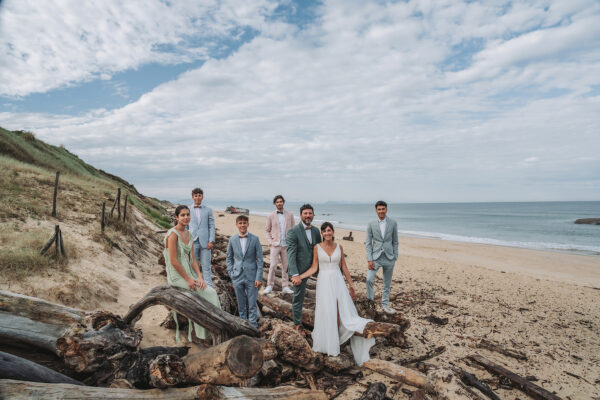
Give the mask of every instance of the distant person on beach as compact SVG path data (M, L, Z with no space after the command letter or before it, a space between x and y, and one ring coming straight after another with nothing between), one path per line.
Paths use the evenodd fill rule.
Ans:
M382 267L384 286L382 296L382 307L385 313L394 314L395 310L389 306L389 299L391 282L395 263L398 257L398 241L397 222L386 216L387 212L387 203L380 200L375 204L375 208L378 219L369 223L367 227L366 242L366 252L368 267L366 285L368 299L374 300L374 282L377 271Z
M200 273L199 267L196 259L192 256L195 244L189 231L186 229L190 222L191 216L189 206L181 205L176 208L175 212L176 226L170 229L167 233L164 239L165 248L163 252L165 260L168 284L174 286L191 290L220 308L220 303L219 298L215 290L207 285ZM197 338L201 339L205 339L210 335L204 328L197 324L189 322L188 341L192 343L192 325ZM177 313L173 310L173 315L176 325L176 341L180 342L179 333L179 325L177 317Z
M297 225L290 229L286 236L288 265L288 273L292 276L291 280L294 287L294 291L292 303L292 312L295 329L302 334L306 336L302 323L302 310L306 287L307 278L302 279L298 276L309 269L313 263L313 249L316 244L321 242L321 236L318 228L311 225L314 215L314 209L310 204L306 204L300 207L300 214L301 222Z
M239 233L230 238L227 249L226 262L228 272L233 284L237 300L239 315L242 319L248 320L253 327L258 327L257 321L258 313L257 302L258 288L261 286L263 278L263 251L258 237L248 232L249 218L244 215L239 215L236 219L236 224Z
M288 278L287 269L288 269L286 236L289 231L295 224L294 217L292 213L284 209L285 200L281 194L274 197L273 202L276 208L267 218L266 227L266 238L267 242L270 247L270 265L268 274L267 285L263 293L266 294L272 292L275 281L275 277L278 261L281 261L282 278L281 283L283 293L294 293L288 286Z
M203 279L209 287L212 287L211 254L215 238L215 224L212 209L202 204L203 198L203 190L199 188L194 188L192 192L193 203L190 207L191 211L191 221L189 225L189 230L192 236L194 245L194 256L196 261L202 268Z

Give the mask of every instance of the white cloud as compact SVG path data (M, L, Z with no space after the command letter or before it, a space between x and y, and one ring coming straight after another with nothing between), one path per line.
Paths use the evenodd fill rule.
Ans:
M600 170L600 135L600 95L583 95L600 83L600 51L597 45L597 29L590 21L600 15L595 2L574 2L570 8L558 9L561 2L535 1L501 7L495 2L422 2L376 3L328 1L320 8L322 14L303 31L279 21L256 22L265 10L223 14L222 19L256 26L260 34L224 60L209 58L200 69L191 70L143 95L140 99L117 110L99 110L80 116L2 113L0 125L14 129L30 129L52 143L62 143L93 164L123 176L150 194L172 198L186 197L189 188L201 183L213 197L239 197L241 192L269 198L273 191L284 191L290 199L331 200L367 200L377 196L400 201L533 200L600 197L600 184L594 187L588 170ZM463 71L447 72L443 66L457 44L474 39L483 40L483 46ZM573 186L567 192L554 182L559 179Z
M0 4L0 51L4 55L0 59L0 95L11 96L23 96L31 93L40 92L98 78L109 79L113 73L137 67L150 62L171 64L209 58L211 50L210 40L225 37L240 27L259 29L274 6L266 0L248 2L222 1L187 1L165 2L156 0L106 1L94 1L62 0L37 2L29 0L6 0Z

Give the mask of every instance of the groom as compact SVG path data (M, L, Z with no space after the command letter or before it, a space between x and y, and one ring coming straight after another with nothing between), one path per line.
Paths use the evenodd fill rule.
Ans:
M374 293L373 289L375 276L380 267L383 269L383 276L384 286L382 296L382 307L385 313L394 314L395 310L388 306L393 271L396 260L398 257L398 241L397 222L386 216L387 212L387 203L383 201L378 201L375 205L376 212L378 219L368 224L367 228L366 245L366 253L368 264L367 278L366 283L368 299L374 300Z
M313 261L313 249L316 244L321 242L321 236L318 228L311 226L314 215L313 207L309 204L305 204L300 209L300 216L301 222L297 225L290 229L286 236L288 267L288 273L292 276L291 280L294 287L294 291L292 303L292 310L295 329L299 332L304 335L304 330L302 324L302 309L305 293L307 278L301 280L298 275L309 269Z

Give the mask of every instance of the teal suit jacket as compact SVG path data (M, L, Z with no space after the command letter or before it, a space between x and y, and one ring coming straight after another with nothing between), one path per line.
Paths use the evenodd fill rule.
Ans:
M293 276L302 273L309 269L313 261L313 251L314 245L321 242L321 236L318 228L314 227L311 228L312 244L309 242L305 232L303 223L302 222L289 230L286 236L288 267L288 275Z

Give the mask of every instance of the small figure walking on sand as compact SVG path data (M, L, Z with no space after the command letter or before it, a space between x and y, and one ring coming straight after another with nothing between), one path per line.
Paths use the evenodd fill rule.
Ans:
M368 266L366 285L368 299L374 300L374 279L379 268L383 268L383 276L384 286L382 296L382 307L385 313L394 314L395 310L389 306L390 287L395 263L398 257L398 234L396 221L386 216L387 212L387 203L381 200L374 204L378 219L369 223L367 227L366 244L366 254Z

